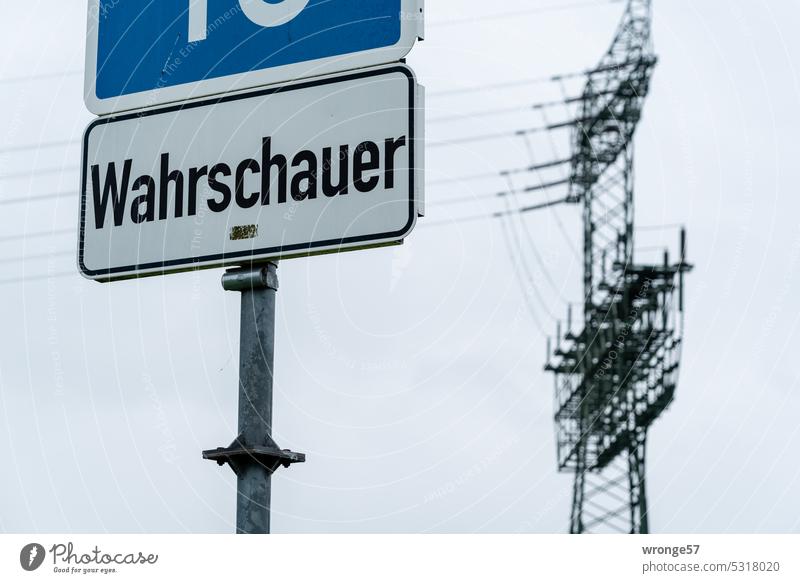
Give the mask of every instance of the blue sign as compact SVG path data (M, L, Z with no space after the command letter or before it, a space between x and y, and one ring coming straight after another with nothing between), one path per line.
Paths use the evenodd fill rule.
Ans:
M153 105L395 61L406 55L422 32L421 0L91 0L87 57L86 101L90 111L104 113Z

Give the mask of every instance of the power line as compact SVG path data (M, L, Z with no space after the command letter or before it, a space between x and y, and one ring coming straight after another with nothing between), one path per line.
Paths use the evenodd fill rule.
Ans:
M506 197L513 194L520 194L529 193L567 184L570 182L570 178L562 178L529 186L519 189L515 189L483 193L436 201L429 202L427 206L441 206L455 204L461 204L467 202L475 202L480 200Z
M5 285L17 283L23 283L31 281L37 281L47 279L56 279L65 277L78 275L76 270L57 272L50 274L39 274L30 276L16 277L14 278L0 279L0 285Z
M554 82L557 77L549 76L544 76L513 81L501 82L476 86L471 86L427 93L427 97L440 97L461 94L486 91L496 89L503 89L523 86L535 84L540 84ZM559 78L578 77L584 76L585 72L575 72Z
M426 24L426 26L433 27L441 27L468 24L538 14L571 10L582 8L595 7L601 7L621 2L622 0L591 0L589 1L577 2L539 7L502 13L484 15L477 17L473 17L434 21Z
M635 230L644 231L658 231L679 229L684 228L683 224L672 223L672 224L651 225L635 226L634 227Z
M59 173L64 172L73 172L81 169L77 166L72 166L66 167L60 166L62 167L51 167L40 169L26 170L8 174L0 175L0 180L8 180L28 177L32 177L35 175L42 175Z
M428 144L429 147L441 147L445 145L501 138L530 133L536 133L573 126L577 120L571 120L558 124L552 124L540 127L501 133L481 135L464 138L459 138L438 144ZM0 148L0 154L19 152L79 144L81 139L70 139L45 142ZM78 171L79 167L61 168L57 166L45 169L32 171L24 171L0 176L0 180L24 177L28 175L54 173L62 171ZM501 113L501 110L491 110L487 112L479 112L475 114L458 114L451 116L445 116L427 121L431 123L453 121L475 117ZM518 109L520 113L527 110L534 110L562 105L573 101L580 101L580 96L564 100L537 103ZM508 112L514 111L510 107Z
M574 73L504 83L488 84L480 86L470 87L429 94L429 96L441 96L451 94L479 91L495 88L502 88L544 81L552 82L572 77L579 77L610 69L608 66ZM72 139L58 140L0 148L0 154L20 152L81 144L81 137ZM533 110L539 110L582 101L587 95L567 97L557 100L535 103L529 106ZM571 126L579 120L574 120L561 124L555 124L527 130L521 130L517 133L533 133ZM477 136L476 139L490 139L496 137L505 137L499 134L495 136ZM439 118L434 118L433 122L450 121L447 116ZM477 114L464 114L463 119L473 117ZM607 91L589 95L596 96L608 94ZM500 113L502 110L495 110L491 113ZM479 112L477 115L490 115Z
M61 78L70 76L81 75L83 74L83 70L68 70L70 71L59 72L55 72L20 76L14 77L0 78L0 85L5 85L40 80L55 78Z
M500 224L512 234L513 240L516 244L519 255L519 263L527 276L530 288L534 291L544 310L551 319L557 320L557 318L548 307L541 294L537 281L527 263L522 248L522 243L515 225L514 217L520 218L518 212L512 213L510 202L507 197L505 207L504 216L500 218ZM544 264L538 256L537 251L537 258L539 258L542 269L545 270ZM529 232L523 226L522 230L530 237ZM522 288L523 294L527 292L526 288ZM520 222L525 222L520 219Z
M568 196L560 199L504 211L499 211L487 214L476 215L447 220L422 223L421 227L453 226L457 224L481 220L500 219L520 214L524 214L566 203L572 202ZM55 273L4 279L0 279L0 285L4 285L46 279L53 279L76 275L75 270ZM74 251L60 250L45 253L33 254L16 258L0 258L0 264L22 262L71 255ZM0 242L5 242L13 240L53 236L73 233L74 229L62 229L58 230L38 232L27 234L0 237ZM528 187L518 192L528 192L548 186L543 185L538 187ZM503 196L507 194L499 193L495 196Z
M427 186L446 184L460 183L491 178L498 178L502 175L500 171L493 171L491 172L481 173L463 176L444 178L434 180L426 181Z
M580 120L570 120L570 121L533 128L520 130L513 133L509 132L464 138L458 138L445 143L458 143L462 141L478 141L486 139L493 139L518 135L541 132L572 126ZM66 140L60 140L0 148L0 154L11 153L42 149L80 144L81 139L70 139ZM562 105L567 102L563 101L558 101L535 104L530 108L534 109L558 105ZM429 147L435 147L442 144L430 144ZM1 180L7 176L0 176Z
M586 8L597 8L620 3L623 0L590 0L579 2L574 2L567 4L557 4L521 10L472 17L452 19L428 22L425 26L433 28L453 26L511 18L551 12L558 12ZM28 75L0 78L0 85L7 85L48 79L72 77L85 74L83 68L64 71L57 71ZM548 82L554 78L546 78Z
M0 199L0 205L17 204L27 202L37 202L45 200L50 200L77 196L78 192L72 191L70 192L58 192L41 195L31 196L24 196L4 199Z
M558 214L554 214L553 217L559 231L562 235L571 251L577 256L578 252L573 242L570 234L565 227L561 218ZM551 154L554 158L559 156L559 151L552 134L548 134L547 139L551 150ZM569 99L566 95L565 88L563 82L558 82L565 100ZM534 155L530 144L526 137L526 144L529 149L529 154L532 160ZM545 110L541 110L542 119L547 123L547 116ZM573 163L575 159L571 153L569 162Z
M485 110L469 113L462 113L436 117L431 119L427 119L426 123L430 124L469 120L484 117L515 113L523 113L532 111L535 107L528 105L524 106L518 106Z
M510 175L517 174L534 172L540 170L559 166L572 162L571 158L556 160L527 166L523 167L496 171L463 176L445 178L429 181L425 184L429 186L455 183L459 183L490 178L499 178Z
M469 136L447 140L443 140L436 142L427 142L426 148L436 148L462 144L467 143L493 140L510 138L552 131L559 129L571 128L583 120L574 119L568 121L536 127L523 129Z
M470 180L480 177L488 178L494 176L500 177L516 173L532 172L569 163L572 159L563 159L532 165L527 167L504 170L494 173L487 173L483 175L474 175L461 178L444 179L434 183L440 184ZM80 194L76 191L64 191L32 196L22 196L4 199L0 199L0 205L6 205L74 197ZM530 186L515 192L530 192L567 183L570 179L561 179L551 182ZM486 198L488 195L474 195L476 196L430 203L434 205L460 201L471 200L478 198ZM511 193L504 191L496 194L500 196ZM448 145L455 142L447 142L440 145Z
M427 97L438 97L477 92L484 92L488 90L499 89L504 89L530 85L559 82L570 79L583 78L594 74L611 71L615 69L622 68L640 63L637 61L625 61L625 62L583 70L554 75L478 85L439 91L427 92Z
M607 70L607 68L598 68L571 72L563 74L551 75L506 82L502 82L440 91L428 92L428 97L435 97L454 94L484 91L488 89L500 89L535 84L554 82L572 78L582 77ZM566 5L557 5L471 18L434 22L426 24L432 27L508 18L551 11L560 11L582 7L598 7L606 5L617 4L625 0L606 0L604 1L596 1L578 2ZM82 75L85 71L76 69L62 72L55 72L4 78L0 78L0 85L14 84L45 79ZM625 62L614 66L625 66Z
M525 237L531 252L539 265L541 271L559 299L565 300L561 290L556 284L536 244L525 220L518 214L516 220ZM519 206L518 198L514 190L514 184L511 175L507 174L505 176L511 196L506 198L507 202L511 197L518 208ZM546 208L560 203L547 200L538 208ZM521 260L524 261L524 253L520 244L520 250ZM535 209L531 207L522 207L528 212ZM514 219L509 219L509 223L514 223Z
M504 170L500 172L500 176L508 176L514 174L533 172L544 169L551 168L570 163L574 160L571 157L533 164L522 168Z
M7 205L25 203L33 203L48 200L76 197L80 194L76 191L63 191L31 196L21 196L10 198L0 199L0 205ZM487 174L483 177L497 176L499 177L513 173L531 172L542 169L557 166L571 161L567 159L554 161L522 168L501 171L496 174ZM497 193L476 195L443 201L436 201L429 204L433 206L461 202L470 202L482 198L487 198L491 196L504 196L513 192L507 191L502 191ZM515 190L514 193L526 193L544 189L568 183L570 179L564 178ZM474 179L476 175L469 177L448 179L438 182L442 184L451 181L467 180Z
M581 102L588 96L598 96L611 94L608 90L589 94L583 94L579 96L564 97L558 100L554 100L530 104L531 105L491 109L486 109L474 112L454 114L450 115L442 116L426 120L427 124L436 123L444 123L454 121L461 121L490 116L541 110Z
M47 237L74 233L75 229L68 228L70 229L62 229L21 234L13 235L0 236L0 242L7 242L22 239L42 238Z
M571 162L571 159L562 159L531 165L526 167L507 169L489 173L450 178L429 182L428 184L442 184L474 180L478 178L501 177L518 173L534 172L539 170L558 166ZM31 196L21 196L10 198L0 199L0 205L19 204L74 197L80 194L76 191L63 191ZM60 230L44 231L14 235L0 236L0 243L22 239L54 236L72 233L74 229L58 229ZM465 202L473 202L480 199L504 196L511 193L506 191L487 193L447 200L430 202L430 206L435 206ZM531 192L567 183L567 178L528 187L515 191L521 193Z
M585 70L556 75L551 75L506 82L501 82L472 87L457 88L452 90L436 91L428 93L428 96L438 96L478 91L489 89L498 89L535 84L555 82L564 79L583 77L597 71L593 70ZM74 70L63 73L52 73L39 75L23 76L7 78L0 78L0 85L6 85L57 77L83 74L83 70Z
M46 142L42 142L34 144L26 144L18 146L13 146L0 149L0 154L27 151L41 149L78 144L80 143L80 139L69 139L67 140L61 140Z
M0 264L5 264L19 262L23 262L44 259L48 259L54 257L58 257L72 255L76 252L73 250L61 250L59 251L55 251L44 253L25 255L27 256L18 257L0 258Z
M535 290L537 297L541 297L538 288L523 261L517 261L517 256L514 252L511 234L505 220L501 220L500 224L504 242L508 252L508 257L511 264L513 273L522 293L523 299L526 306L532 319L541 332L545 333L532 301L527 292L527 288L520 272L519 263L523 264L529 280L531 289ZM542 305L551 317L544 302L540 299Z
M469 222L481 221L501 218L515 214L524 214L540 210L567 203L573 202L568 196L564 198L519 208L508 211L495 211L497 212L465 216L447 220L433 221L420 224L420 228L428 228L444 226L452 226Z
M80 144L81 139L69 139L67 140L60 140L0 148L0 154L18 152ZM519 130L515 133L519 135L530 133L534 133L557 129L564 127L570 127L580 120L569 120L571 121L534 128ZM509 131L502 134L490 134L468 138L463 138L450 141L457 144L460 141L467 141L487 139L492 139L509 136ZM535 109L557 105L563 105L565 101L558 101L535 104L531 107ZM432 146L436 147L437 143Z
M0 148L0 154L20 152L27 151L80 144L81 140L79 137L74 139L59 140L14 146ZM580 120L571 120L567 122L523 130L518 130L517 134L533 133L557 129L564 127L570 127ZM531 109L539 109L561 105L575 101L580 101L584 97L571 97L558 101L544 102L531 105ZM477 136L474 138L478 140L485 139L491 139L497 137L506 137L508 133L503 134L496 134L484 136ZM457 143L458 139L452 142ZM468 138L465 140L470 140L473 138Z

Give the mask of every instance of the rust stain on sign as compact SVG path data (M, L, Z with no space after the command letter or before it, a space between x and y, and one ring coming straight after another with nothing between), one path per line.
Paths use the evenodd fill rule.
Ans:
M256 238L258 235L258 225L255 224L251 225L246 225L236 226L232 227L230 235L230 240L243 240Z

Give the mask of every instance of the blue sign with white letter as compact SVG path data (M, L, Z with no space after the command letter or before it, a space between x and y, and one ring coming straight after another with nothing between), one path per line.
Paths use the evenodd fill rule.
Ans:
M90 0L86 95L87 107L97 114L152 105L394 61L403 57L422 34L422 0L149 0Z

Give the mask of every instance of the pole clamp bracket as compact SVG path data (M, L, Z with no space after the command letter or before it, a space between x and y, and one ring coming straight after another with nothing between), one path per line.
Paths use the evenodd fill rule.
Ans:
M277 264L273 262L260 265L255 265L251 267L230 270L223 274L222 279L222 286L224 290L241 292L265 289L278 290Z
M281 466L288 468L291 464L305 462L305 454L293 452L286 449L280 449L271 437L266 435L265 445L251 446L245 444L243 438L240 436L235 439L231 445L225 448L221 447L213 450L202 451L203 458L215 462L221 466L227 463L235 473L239 475L239 469L249 464L257 464L265 468L271 473L277 470Z

